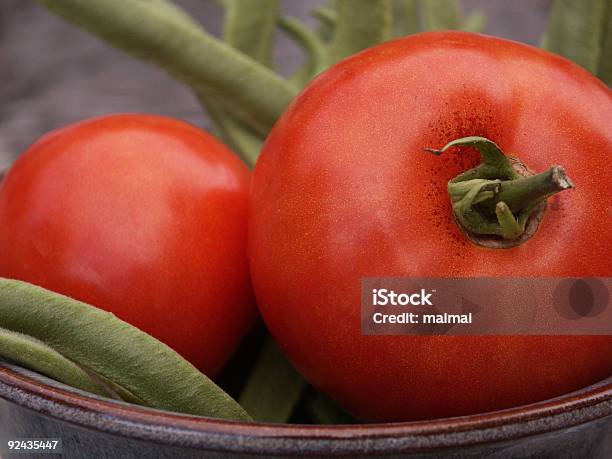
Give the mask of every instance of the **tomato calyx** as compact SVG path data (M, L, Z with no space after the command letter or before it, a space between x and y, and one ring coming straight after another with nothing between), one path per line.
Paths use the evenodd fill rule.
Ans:
M459 175L448 182L448 191L452 206L453 216L456 222L469 239L482 246L493 248L506 248L515 246L528 240L536 231L544 212L547 198L552 195L574 187L573 183L561 166L556 165L541 173L533 175L517 158L508 158L494 142L483 137L472 136L454 140L439 150L425 149L438 156L451 147L468 146L476 147L480 154L482 163L475 167Z

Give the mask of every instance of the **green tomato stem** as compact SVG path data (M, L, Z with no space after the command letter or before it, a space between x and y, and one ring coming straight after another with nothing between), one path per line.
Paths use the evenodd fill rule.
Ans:
M495 235L507 240L517 240L524 234L527 222L531 215L546 198L560 192L575 187L561 166L553 166L548 170L539 174L526 177L518 175L502 151L494 142L482 137L467 137L452 141L440 150L425 149L437 155L453 147L464 146L473 146L480 152L482 164L460 174L448 182L448 192L456 220L464 230L476 235Z
M517 213L522 210L538 203L550 196L557 193L574 187L573 183L565 173L564 169L560 166L553 166L548 170L534 176L501 182L500 187L493 200L496 203L504 201L512 212Z
M510 209L504 201L496 203L495 211L501 231L501 236L506 239L514 239L519 237L524 232L524 228L515 218Z

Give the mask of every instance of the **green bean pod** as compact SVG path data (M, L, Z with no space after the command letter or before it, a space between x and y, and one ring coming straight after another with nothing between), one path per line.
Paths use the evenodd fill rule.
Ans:
M251 420L249 416L240 405L192 365L163 343L123 321L112 314L62 295L19 281L0 278L0 328L25 335L40 341L85 370L92 371L142 400L146 406L189 414L235 420ZM74 370L64 366L65 372ZM62 366L61 358L55 361Z

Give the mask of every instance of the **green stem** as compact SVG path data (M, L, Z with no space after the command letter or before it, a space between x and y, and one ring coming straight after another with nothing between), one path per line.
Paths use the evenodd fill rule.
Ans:
M474 147L479 151L482 163L450 180L448 184L448 192L456 219L463 228L473 234L496 235L509 240L517 239L524 233L528 219L542 201L553 194L575 187L561 166L554 166L542 173L527 177L522 177L518 175L498 145L484 137L467 137L452 141L440 150L425 149L435 154L439 155L450 148L469 146Z
M498 202L495 208L497 219L501 229L501 236L506 239L514 239L520 237L524 230L524 227L516 220L509 207L503 202Z
M514 179L519 177L510 164L502 151L498 145L492 141L483 137L473 136L457 139L448 143L440 150L428 148L424 149L438 156L452 147L463 147L470 146L476 148L480 155L481 161L480 165L461 174L454 178L451 182L461 182L477 178L490 179L503 179L507 180Z
M494 198L495 203L504 202L512 212L516 213L523 209L536 204L540 202L547 197L554 194L574 187L572 181L567 177L563 168L559 166L554 166L542 173L529 177L506 181L502 182L499 189Z
M113 45L141 59L160 66L177 79L187 84L196 91L214 91L226 108L252 126L265 131L271 127L297 92L287 81L257 62L174 14L170 14L154 2L115 0L34 0L40 4L78 26L83 28Z

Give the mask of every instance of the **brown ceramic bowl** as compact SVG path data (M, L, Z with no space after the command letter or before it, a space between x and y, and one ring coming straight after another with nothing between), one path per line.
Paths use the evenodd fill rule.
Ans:
M0 439L42 437L61 438L65 457L171 458L176 457L296 457L300 456L321 457L339 456L350 457L397 457L588 458L612 458L612 378L577 392L539 403L486 414L418 422L340 426L279 425L232 422L182 415L145 408L89 395L7 363L0 363Z

